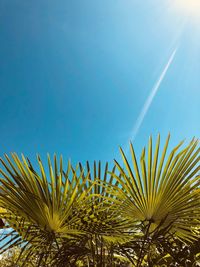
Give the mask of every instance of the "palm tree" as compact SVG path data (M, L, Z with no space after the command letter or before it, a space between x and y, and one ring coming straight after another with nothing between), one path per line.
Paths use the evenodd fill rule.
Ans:
M113 177L119 182L117 199L121 199L122 204L121 206L122 216L132 222L137 221L140 225L141 231L144 235L139 243L137 240L137 266L141 266L143 260L146 252L150 251L150 245L160 242L163 237L168 238L176 237L178 239L185 242L191 242L195 240L200 233L200 225L199 221L200 215L200 176L198 175L199 169L199 155L198 140L192 140L187 147L178 152L183 142L177 145L166 158L170 135L167 139L161 156L159 158L160 136L158 136L153 156L152 139L150 136L148 147L148 155L146 158L146 149L144 148L141 153L140 162L136 159L135 151L131 143L130 145L131 159L130 164L122 149L120 149L124 166L115 161L115 163L120 175L113 173Z
M53 164L48 156L48 164L49 172L46 172L40 157L37 158L39 171L34 168L29 160L22 155L22 160L16 154L12 154L11 158L5 155L5 159L1 159L2 166L0 181L0 216L3 223L2 226L11 228L2 239L2 245L0 249L0 253L15 247L21 247L18 264L24 266L30 263L42 267L93 266L97 267L116 266L156 266L157 262L165 262L166 258L169 253L173 258L174 252L169 249L170 244L177 243L176 248L182 247L183 242L190 246L200 235L200 197L199 156L198 140L193 140L183 149L179 151L183 141L168 154L167 149L169 141L168 137L161 155L159 155L160 145L160 137L159 135L153 152L152 138L149 139L147 158L144 148L139 161L136 157L132 144L130 146L131 162L120 148L123 161L123 165L115 161L114 167L110 171L107 163L103 168L100 162L94 162L93 167L87 162L85 167L80 163L74 168L69 161L67 166L64 170L62 156L59 160L54 156ZM196 256L199 252L195 250Z
M3 177L0 180L0 207L4 207L0 216L6 220L6 226L14 229L5 236L12 238L1 247L1 253L16 246L22 246L20 257L24 257L24 264L31 259L39 266L66 266L66 261L69 266L74 266L79 259L86 261L94 265L102 264L102 259L108 256L108 245L106 249L104 239L111 242L116 239L122 239L126 225L124 220L119 221L120 219L118 211L111 195L100 181L109 181L112 185L112 175L109 180L107 173L108 165L107 163L101 180L102 169L100 164L94 163L94 167L92 171L88 162L85 171L81 164L74 169L68 161L67 171L63 171L63 162L61 157L59 163L55 155L54 160L54 169L48 156L49 179L39 156L38 162L40 173L36 172L29 160L23 156L21 161L16 154L12 154L12 160L6 155L5 157L7 161L1 159L4 169L0 170Z

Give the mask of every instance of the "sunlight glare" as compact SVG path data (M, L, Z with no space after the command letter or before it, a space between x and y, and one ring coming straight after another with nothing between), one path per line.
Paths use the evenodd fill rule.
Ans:
M200 20L200 0L176 0L176 8L183 12L186 16L187 15L197 18L197 16Z

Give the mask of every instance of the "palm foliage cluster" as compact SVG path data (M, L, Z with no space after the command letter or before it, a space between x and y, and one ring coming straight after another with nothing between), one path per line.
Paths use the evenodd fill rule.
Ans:
M38 155L38 166L37 172L28 159L23 156L19 158L16 153L1 159L0 196L1 255L17 250L17 256L11 266L55 266L59 267L76 266L138 266L197 266L200 259L200 197L199 154L198 140L194 139L185 147L181 150L182 142L169 153L167 151L169 140L169 136L161 152L159 135L154 147L150 137L147 149L143 149L140 158L137 158L132 144L130 144L130 157L126 156L121 148L122 163L115 161L112 169L107 164L102 166L100 162L95 162L92 166L87 162L86 167L79 163L75 168L69 161L66 169L63 165L63 160L54 156L53 163L48 156L48 173Z

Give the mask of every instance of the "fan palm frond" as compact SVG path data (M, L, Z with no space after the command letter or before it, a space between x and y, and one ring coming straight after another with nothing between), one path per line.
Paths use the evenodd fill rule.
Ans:
M91 201L90 192L93 185L88 181L88 177L83 176L81 172L78 176L73 170L69 162L67 171L63 172L62 157L58 165L56 155L54 158L54 169L48 156L49 178L45 171L41 160L38 156L38 163L40 170L40 175L35 171L29 161L22 155L22 162L16 154L12 154L12 160L6 155L6 161L1 159L4 169L0 170L2 176L0 179L0 206L5 209L1 213L0 217L6 221L9 226L15 230L15 238L7 243L7 248L11 248L15 245L20 245L25 244L26 248L32 246L31 250L37 252L43 256L50 251L57 251L63 240L69 239L75 242L88 235L87 231L88 227L81 218L85 216L85 210L90 209L89 204ZM4 249L6 244L4 244L2 250Z
M158 136L153 156L152 138L150 138L148 146L148 155L146 158L146 148L143 149L139 163L136 157L132 143L130 147L132 162L129 162L122 149L120 149L124 165L124 169L116 160L115 163L120 175L112 174L119 183L118 197L122 199L123 215L130 220L137 220L149 225L148 231L156 233L159 230L163 234L167 232L173 233L181 239L190 240L196 237L191 228L199 226L198 221L200 214L200 177L198 174L200 168L199 163L200 158L199 155L200 150L198 146L198 140L192 140L189 145L180 151L178 151L183 142L182 142L171 151L165 160L170 136L169 135L160 158L159 156L160 142L160 136Z

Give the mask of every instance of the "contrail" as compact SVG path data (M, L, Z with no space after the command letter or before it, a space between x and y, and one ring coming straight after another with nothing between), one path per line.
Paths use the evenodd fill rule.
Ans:
M172 53L160 76L159 78L153 87L147 99L144 104L140 113L136 121L131 133L131 140L133 141L135 138L140 128L147 113L155 96L158 91L163 80L169 68L173 61L177 51L178 47L176 47Z

